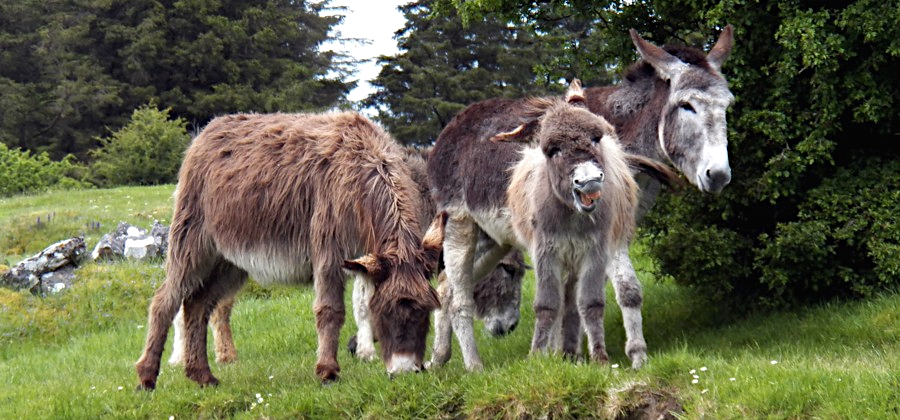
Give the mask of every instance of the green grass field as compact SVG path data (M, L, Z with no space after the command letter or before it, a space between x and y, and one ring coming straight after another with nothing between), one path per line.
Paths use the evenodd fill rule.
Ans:
M621 318L609 289L606 326L611 365L576 364L551 356L528 356L533 318L530 308L534 278L526 277L522 323L511 335L495 340L479 330L479 345L486 368L483 373L465 373L457 349L447 366L389 380L381 363L358 362L341 350L342 380L330 386L321 387L313 372L316 350L311 288L280 287L265 289L252 284L240 294L233 318L239 361L212 369L222 383L216 388L199 388L175 368L164 365L156 392L134 392L137 379L132 365L142 351L147 303L165 275L160 263L87 263L77 270L76 287L45 299L0 288L0 419L220 419L366 418L491 419L627 418L649 400L672 398L683 407L682 419L900 419L900 295L886 295L864 302L834 303L797 311L766 314L736 320L723 309L712 308L682 288L654 279L649 263L638 246L633 252L645 293L644 320L651 361L639 372L628 369ZM0 264L10 265L57 240L84 233L90 248L121 220L147 228L154 219L169 223L172 186L64 192L0 199ZM349 312L341 346L356 329Z

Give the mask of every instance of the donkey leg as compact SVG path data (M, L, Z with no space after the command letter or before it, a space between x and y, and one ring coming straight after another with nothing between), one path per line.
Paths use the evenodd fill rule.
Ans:
M316 319L316 325L318 340L318 355L315 370L317 376L324 382L336 381L339 376L340 367L337 361L337 354L340 330L345 320L345 307L343 299L344 291L344 276L339 263L330 258L317 258L314 270L314 286L316 295L313 307Z
M561 276L561 268L556 256L552 254L552 247L539 247L531 253L535 255L536 265L536 291L533 306L535 314L535 325L531 348L531 353L546 353L552 349L554 329L561 329L560 309L563 303L563 295L560 282Z
M584 265L578 281L577 305L584 329L588 338L588 349L591 360L602 363L606 363L608 359L605 343L604 317L605 303L606 268L608 257L589 257L584 261Z
M173 366L182 365L184 361L184 351L183 347L185 342L184 337L184 329L183 308L179 307L172 324L173 330L173 340L172 351L168 363Z
M230 317L233 309L234 301L234 296L230 296L221 300L212 313L210 320L215 347L216 363L223 364L231 363L237 360L236 348L234 344L232 332L230 325Z
M564 356L573 360L578 360L582 355L582 344L583 332L582 325L577 303L577 294L578 276L574 273L570 273L566 281L561 330L562 335L561 340L561 349Z
M450 285L451 295L449 312L453 330L460 345L465 367L470 371L483 369L483 365L477 350L475 339L473 321L475 309L474 300L474 287L473 271L475 248L478 229L474 221L466 215L455 214L449 217L445 228L444 249L445 270Z
M451 356L452 348L452 328L449 310L452 297L452 291L447 278L446 271L442 271L438 277L438 284L437 291L441 307L434 311L434 317L435 331L431 359L426 368L427 369L445 364Z
M629 256L627 246L615 252L614 259L608 269L609 276L612 280L618 305L621 309L626 337L625 351L632 362L632 369L639 369L647 360L647 346L643 335L641 310L642 304L642 290Z
M219 260L212 270L201 288L185 299L183 307L185 352L184 365L186 376L203 386L210 385L217 385L219 381L211 374L207 353L207 329L212 312L219 306L220 302L228 304L229 314L233 296L243 285L247 277L245 272L225 260ZM230 333L228 339L230 341Z
M170 275L155 294L149 308L146 343L142 355L135 365L140 382L137 389L151 390L155 389L157 379L159 374L161 358L168 330L175 315L182 303L183 297L179 278L174 276Z
M372 297L374 292L374 286L369 279L361 275L356 275L354 281L354 286L352 296L353 313L357 327L355 355L361 360L371 361L376 359L376 351L374 345L374 337L369 306Z

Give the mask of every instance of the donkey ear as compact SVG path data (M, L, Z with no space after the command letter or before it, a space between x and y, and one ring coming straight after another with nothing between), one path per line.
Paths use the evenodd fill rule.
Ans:
M648 42L641 37L635 29L630 29L630 35L634 44L642 58L653 66L660 74L664 79L668 80L672 79L686 68L686 64L661 48Z
M422 246L425 256L425 264L429 272L434 272L438 265L443 246L443 242L446 222L448 217L446 212L440 212L435 218L424 236L422 242Z
M576 78L572 80L567 90L565 97L566 102L573 105L581 106L586 107L586 101L583 89L580 80Z
M707 56L707 61L718 71L720 71L722 65L730 55L733 45L733 25L727 24L721 33L716 43Z
M495 142L521 142L523 143L531 141L539 126L539 120L536 118L515 128L514 130L497 134L490 138L490 141Z
M376 256L372 254L368 254L353 260L345 260L343 263L343 268L351 272L366 275L376 282L383 280L386 274L381 260Z
M626 161L630 169L635 172L643 172L663 184L670 187L681 186L682 182L677 173L672 170L669 166L661 162L652 159L637 155L630 154L626 154Z

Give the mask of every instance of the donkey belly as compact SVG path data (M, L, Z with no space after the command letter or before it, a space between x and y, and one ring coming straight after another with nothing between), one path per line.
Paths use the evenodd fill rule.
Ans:
M310 283L312 279L312 266L307 256L291 256L284 253L256 250L231 252L223 250L222 253L225 258L248 273L255 281L263 285L279 283L284 284L295 284Z
M522 250L526 250L523 244L518 241L513 228L511 214L508 208L503 207L486 210L472 211L470 214L472 218L484 232L496 242L501 245L510 245L518 248Z

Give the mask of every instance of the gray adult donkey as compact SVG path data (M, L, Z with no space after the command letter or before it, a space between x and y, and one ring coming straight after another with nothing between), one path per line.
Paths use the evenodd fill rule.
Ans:
M445 269L451 292L443 304L460 344L467 369L480 369L482 364L475 345L473 327L475 272L492 266L512 247L528 251L535 264L537 283L534 305L536 316L531 352L546 352L553 349L552 336L568 318L574 328L563 330L563 352L575 354L585 326L592 360L606 361L603 320L606 273L614 251L627 246L633 232L639 192L631 171L643 170L664 179L674 179L674 174L660 163L621 151L612 125L586 109L580 82L574 81L564 99L537 98L521 101L495 99L475 104L456 116L436 141L428 166L432 187L438 209L448 213L444 242ZM449 356L448 316L440 312L436 318L436 333L432 364L442 364ZM483 250L476 263L476 246L482 231L495 241L494 250ZM533 141L537 146L521 145Z
M606 118L614 126L622 147L629 153L672 163L693 184L703 192L718 193L731 181L731 172L727 150L726 109L734 99L720 70L731 51L733 43L733 26L727 25L708 54L693 48L678 46L657 47L643 39L633 29L630 34L642 59L629 68L621 84L614 86L586 88L584 94L589 111ZM642 367L647 358L647 349L642 330L642 291L625 244L614 253L614 262L608 270L623 317L627 339L626 350L634 368ZM635 177L641 189L637 217L638 221L651 208L662 184L650 174L638 173ZM444 363L449 355L449 336L449 326L437 323L432 363ZM488 123L473 117L470 127L448 127L440 136L451 138L477 135L477 127ZM505 120L507 125L517 124L515 114L499 115L490 113L482 116L484 120ZM490 269L477 264L476 277ZM469 108L482 109L480 103ZM467 363L467 367L472 368L480 365Z

